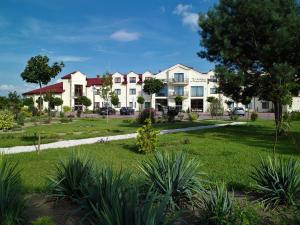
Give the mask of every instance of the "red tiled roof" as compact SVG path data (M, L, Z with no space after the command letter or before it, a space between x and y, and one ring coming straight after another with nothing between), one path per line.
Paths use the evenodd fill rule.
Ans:
M64 75L61 79L71 79L71 75L77 72L78 71L74 71L74 72Z
M98 78L89 78L85 79L87 80L87 85L85 86L89 87L95 85L102 85L103 81L102 79L97 77Z
M40 90L42 94L43 94L47 92L51 92L56 94L60 94L64 92L63 87L63 82L59 82L61 83L58 83L51 85L43 87L40 89L36 89L22 94L25 95L29 95L40 94Z

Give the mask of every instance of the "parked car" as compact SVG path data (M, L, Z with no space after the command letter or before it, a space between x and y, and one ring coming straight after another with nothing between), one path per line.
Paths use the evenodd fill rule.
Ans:
M233 109L231 113L232 115L245 116L245 112L244 108L238 107L237 107Z
M102 115L108 115L106 114L111 115L115 115L116 114L116 110L111 107L103 107L99 109L99 114Z
M121 107L120 110L120 115L134 115L135 111L133 108L129 107Z

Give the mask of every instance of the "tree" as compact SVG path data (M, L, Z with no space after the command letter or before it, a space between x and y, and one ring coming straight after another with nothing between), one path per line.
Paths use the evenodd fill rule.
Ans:
M163 82L161 80L152 78L151 79L145 80L144 83L143 91L149 95L150 95L150 108L152 108L152 95L158 93L164 86ZM150 112L150 116L151 118L151 114Z
M0 96L0 111L2 109L6 109L8 105L8 98L5 96Z
M222 102L222 100L214 97L212 96L208 97L207 98L207 102L211 103L210 104L209 109L212 119L215 116L222 116L224 113L224 108Z
M32 57L30 58L24 70L21 74L22 79L27 82L30 83L38 84L40 89L39 98L39 113L41 116L42 94L42 90L41 92L42 85L47 85L51 80L51 79L56 77L61 71L64 66L63 62L57 63L59 62L54 62L51 67L49 64L49 58L46 56L36 55L38 56ZM40 142L41 136L39 131L38 138L38 152L40 148Z
M112 92L112 86L113 82L112 81L112 77L109 73L105 73L102 77L102 87L100 91L100 95L103 100L105 101L107 108L107 114L106 118L108 123L108 103L110 99Z
M246 98L258 96L260 100L273 101L275 113L276 134L280 132L282 120L282 107L287 104L291 104L291 98L294 93L298 93L300 85L300 27L299 4L296 0L220 0L220 3L215 6L204 15L200 16L199 21L202 50L197 54L201 57L205 58L212 62L216 63L216 73L219 83L219 89L227 96L237 102L243 102Z
M79 103L86 107L86 108L90 106L91 106L92 102L91 101L88 97L84 96L80 96L78 99Z
M62 99L58 97L54 97L52 92L47 92L44 97L44 99L47 103L48 101L48 115L50 120L51 118L51 109L53 109L57 106L59 106L63 104L63 100Z
M142 105L144 104L145 100L143 96L138 96L137 101L140 106L139 109L140 107L139 111L143 110L142 109Z
M175 100L176 105L182 105L183 99L183 97L181 96L177 96L176 95Z
M14 115L14 117L16 120L18 116L20 111L21 111L22 104L22 100L20 95L18 95L16 91L12 92L9 92L8 97L8 105L10 109Z
M30 98L24 98L23 101L23 105L28 106L26 107L30 108L34 106L34 102L32 97L28 97Z
M112 92L111 97L111 104L115 106L116 107L119 103L119 99L118 95L114 92Z

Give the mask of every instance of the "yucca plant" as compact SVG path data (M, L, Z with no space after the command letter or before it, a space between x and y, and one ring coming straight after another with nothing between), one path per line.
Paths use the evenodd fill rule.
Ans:
M273 158L269 157L267 158L261 158L258 165L254 167L254 171L251 173L251 177L256 181L256 188L261 195L262 202L268 206L272 205L275 206L279 204L295 205L295 204L299 203L300 195L300 179L299 162L294 159Z
M87 156L77 152L72 152L65 161L61 161L56 165L56 169L54 175L49 178L50 188L50 197L57 199L67 198L71 200L76 200L83 197L82 188L85 185L89 185L92 181L92 176L93 164L91 160Z
M233 196L231 196L228 192L226 187L224 183L220 184L218 184L215 186L204 192L200 199L203 205L205 212L205 219L207 223L207 224L218 225L224 225L231 224L231 223L233 219Z
M187 203L193 203L195 193L200 193L202 190L203 179L203 174L200 169L200 165L197 159L188 159L187 155L183 153L170 153L172 154L157 152L154 155L154 159L148 161L144 161L139 165L142 171L146 178L148 186L155 191L163 195L168 194L170 195L170 205L172 208L176 207L180 207Z
M17 169L17 163L9 162L5 157L0 155L0 225L16 225L23 224L24 220L24 211L25 203L24 198L22 192L22 187L20 174L20 170Z

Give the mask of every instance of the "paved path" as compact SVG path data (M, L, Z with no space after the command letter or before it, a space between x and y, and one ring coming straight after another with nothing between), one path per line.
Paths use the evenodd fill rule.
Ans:
M60 141L46 144L41 144L40 149L43 150L55 148L64 148L82 145L89 144L91 144L103 141L108 141L121 140L135 138L137 135L137 133L132 133L128 134L120 135L101 137L89 138L84 139ZM207 129L221 127L232 125L238 125L245 124L245 122L233 122L231 123L221 124L202 126L191 127L174 129L166 130L162 130L161 129L160 134L167 134L181 132L199 130L203 129ZM13 154L18 153L31 152L36 151L37 146L33 145L34 146L19 146L4 148L0 148L0 155L1 153L8 154Z

